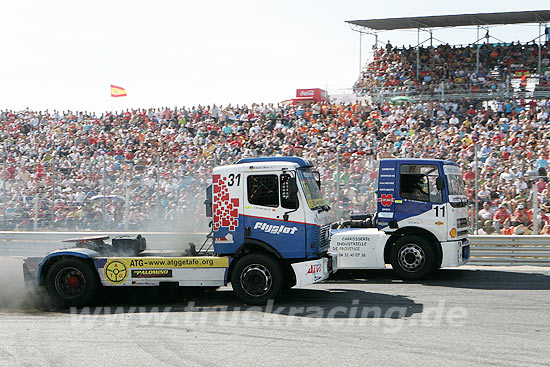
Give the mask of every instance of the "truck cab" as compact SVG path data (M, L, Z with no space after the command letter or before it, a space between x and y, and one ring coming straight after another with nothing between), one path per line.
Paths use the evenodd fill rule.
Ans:
M378 229L387 233L393 233L407 227L420 227L435 236L438 241L460 241L468 236L469 230L467 201L461 172L456 163L450 161L419 159L381 159L379 170L377 199Z
M259 247L282 259L289 261L295 260L314 259L326 253L329 247L330 225L330 209L321 195L318 175L309 161L296 157L242 158L237 164L215 168L213 172L212 197L212 205L214 253L218 255L239 254L253 247Z
M342 230L335 235L332 250L339 255L339 268L383 268L387 264L391 264L393 268L403 279L418 279L426 276L434 269L444 266L458 266L464 264L469 258L469 244L467 237L469 231L468 208L461 171L455 162L431 159L382 159L380 163L378 176L377 201L377 213L366 221L361 216L349 222L351 228ZM366 235L362 238L370 243L359 246L347 246L345 239L355 238L361 234ZM351 241L359 243L363 241ZM365 228L360 230L354 228Z

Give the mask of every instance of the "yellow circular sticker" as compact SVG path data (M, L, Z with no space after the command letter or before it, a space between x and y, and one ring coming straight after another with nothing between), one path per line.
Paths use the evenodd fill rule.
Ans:
M128 275L128 271L124 263L120 261L116 260L110 262L105 266L104 270L105 278L110 282L114 284L119 284L125 281Z

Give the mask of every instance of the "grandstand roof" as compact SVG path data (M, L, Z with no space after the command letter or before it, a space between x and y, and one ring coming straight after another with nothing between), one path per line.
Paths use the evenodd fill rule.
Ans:
M496 25L530 23L541 23L550 22L550 10L540 10L536 11L529 11L507 12L469 14L429 16L376 19L347 21L347 23L365 27L376 30L389 30L406 29L429 28L468 26Z

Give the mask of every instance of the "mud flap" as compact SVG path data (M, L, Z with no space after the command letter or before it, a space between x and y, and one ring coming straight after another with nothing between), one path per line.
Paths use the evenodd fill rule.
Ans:
M329 261L332 265L332 262L328 258L324 257L319 259L295 263L291 264L294 271L296 280L296 287L298 288L302 287L322 281L328 278L332 272L332 270L329 266Z

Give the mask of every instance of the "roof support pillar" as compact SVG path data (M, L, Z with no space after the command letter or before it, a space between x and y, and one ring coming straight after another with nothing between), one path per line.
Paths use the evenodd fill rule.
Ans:
M417 81L419 81L420 67L420 59L419 55L420 41L420 28L417 28L417 40L416 65L416 77Z
M476 50L476 73L478 76L479 78L479 47L478 43L479 39L479 31L480 27L478 24L477 29L477 35L475 44Z
M359 78L361 78L362 74L362 34L364 33L360 32L359 33Z
M545 40L543 36L545 33L546 28L546 24L544 22L544 27L542 27L543 23L539 23L539 27L538 46L538 56L537 73L540 77L541 76L542 68L541 62L542 60L541 55L542 49L541 40ZM543 28L543 30L541 33L541 28Z

